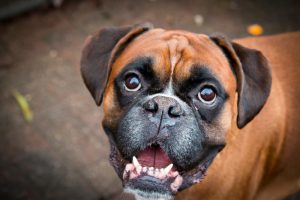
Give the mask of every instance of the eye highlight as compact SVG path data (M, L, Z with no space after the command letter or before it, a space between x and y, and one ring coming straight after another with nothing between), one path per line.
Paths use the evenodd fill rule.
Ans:
M198 99L202 102L206 104L209 104L210 105L214 103L216 99L217 96L215 90L211 87L209 86L205 86L201 88L199 93L198 94Z
M125 79L124 80L124 85L126 90L131 92L138 91L141 87L141 82L139 76L133 73L126 75Z

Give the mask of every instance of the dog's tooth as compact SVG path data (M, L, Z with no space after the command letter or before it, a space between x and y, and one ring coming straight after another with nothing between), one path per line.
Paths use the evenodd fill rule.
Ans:
M155 168L154 171L154 176L157 178L159 174L160 173L158 168Z
M137 166L136 169L136 173L137 171L138 175L140 175L142 170L142 166Z
M132 160L133 162L133 164L137 169L140 165L136 157L134 155Z
M161 168L160 170L159 177L160 179L164 179L166 176L166 174L164 172L164 168Z
M148 168L147 167L143 167L142 170L143 172L147 172Z
M148 175L153 176L154 176L154 168L153 167L149 167L147 173Z
M153 168L151 169L150 167L147 173L149 174L147 175L154 176L154 172Z
M166 175L169 173L173 166L173 164L169 164L166 168L163 169L163 173Z
M128 163L125 167L125 171L128 172L134 169L134 166L133 165L129 163L129 165Z
M174 181L170 186L173 192L176 192L178 190L182 183L183 179L179 174Z
M125 168L125 169L123 173L123 179L127 178L132 170L134 170L135 166L134 168L133 164L130 163L126 165Z
M158 179L162 179L166 177L160 172L157 174L157 177Z

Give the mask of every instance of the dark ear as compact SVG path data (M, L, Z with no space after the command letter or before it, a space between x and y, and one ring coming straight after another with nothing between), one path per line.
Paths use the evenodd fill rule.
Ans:
M153 25L146 23L141 25L118 27L114 27L104 28L92 35L87 38L83 49L80 63L81 65L81 73L85 84L88 89L93 97L97 105L101 104L103 95L108 79L111 69L111 64L115 59L126 47L134 38L146 31L150 29Z
M223 51L227 57L237 78L238 102L238 115L237 124L239 128L242 128L258 114L264 105L269 95L271 88L272 79L271 74L271 69L267 60L260 51L244 47L234 42L230 42L226 37L220 34L216 34L210 37Z

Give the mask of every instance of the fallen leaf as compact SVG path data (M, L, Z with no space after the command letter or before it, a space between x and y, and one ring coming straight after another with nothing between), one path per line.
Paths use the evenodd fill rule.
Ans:
M23 114L23 116L26 122L31 122L33 119L33 114L29 106L28 102L24 96L19 93L19 92L15 90L15 91L12 92L19 106L20 107Z
M249 34L254 35L252 36L257 36L263 34L263 27L261 25L257 24L253 24L249 26L248 26L247 30Z

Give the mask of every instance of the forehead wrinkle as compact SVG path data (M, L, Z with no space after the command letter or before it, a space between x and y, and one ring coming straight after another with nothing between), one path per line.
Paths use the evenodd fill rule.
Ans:
M165 42L165 41L160 40L159 42L163 45L157 49L155 56L153 56L154 61L153 66L154 64L153 68L156 74L161 77L162 80L167 79L167 78L171 72L171 64L168 62L169 58L169 50L168 46Z
M197 35L197 37L189 37L189 46L185 48L182 52L182 58L176 66L174 76L176 76L175 80L179 80L178 81L187 79L190 75L190 70L193 64L197 64L209 67L215 75L221 82L224 86L226 90L230 90L235 87L235 79L229 63L227 59L221 50L205 35Z
M184 79L189 76L190 76L190 66L191 66L198 61L197 60L195 56L194 57L195 51L192 47L188 47L187 49L186 47L182 53L182 56L175 68L173 76L177 78L175 78L176 80L180 79Z
M188 39L182 35L180 35L174 34L167 42L167 43L169 50L169 60L171 68L171 72L170 76L172 77L174 70L177 64L180 60L181 59L183 50L189 45Z

